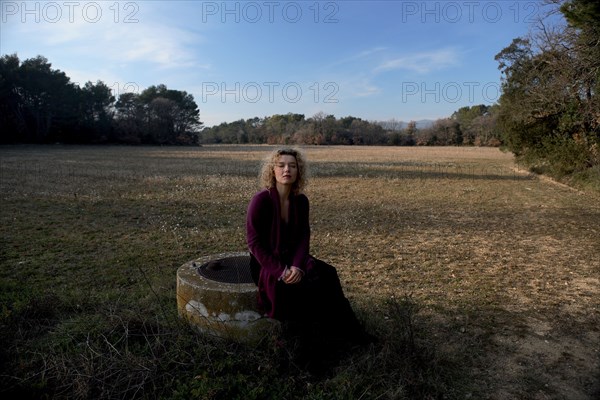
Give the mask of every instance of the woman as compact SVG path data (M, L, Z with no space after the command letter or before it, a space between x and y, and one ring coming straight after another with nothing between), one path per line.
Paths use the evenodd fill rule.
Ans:
M309 200L302 192L306 182L306 167L304 159L300 152L294 149L280 149L274 151L262 166L261 179L264 189L253 196L248 208L247 219L247 243L251 254L252 264L259 291L259 303L266 315L273 318L300 326L305 333L307 328L314 332L314 327L340 338L348 339L353 342L364 342L367 336L356 318L344 294L335 268L309 255L310 236L309 215Z

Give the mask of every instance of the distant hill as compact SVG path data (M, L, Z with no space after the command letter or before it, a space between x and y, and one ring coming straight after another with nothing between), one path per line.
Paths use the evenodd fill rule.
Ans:
M409 122L393 120L389 121L375 121L373 122L381 126L385 129L394 130L400 130L404 129L408 126ZM436 120L423 119L416 121L415 120L417 129L422 129L429 128L435 124Z
M423 119L424 120L420 120L416 121L416 126L418 129L427 128L431 127L435 122L435 120Z

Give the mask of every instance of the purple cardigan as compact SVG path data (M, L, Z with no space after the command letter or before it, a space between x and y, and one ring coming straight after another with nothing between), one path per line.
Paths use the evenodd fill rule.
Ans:
M251 200L248 208L246 224L247 242L250 253L255 257L261 267L258 284L259 298L259 305L268 317L275 318L279 317L276 285L285 283L278 281L286 267L296 266L306 273L311 269L314 261L309 254L310 231L309 220L309 200L304 194L290 195L289 221L286 229L282 226L279 195L277 189L273 187L256 193ZM287 251L284 255L285 242L281 234L284 230L288 232L287 245Z

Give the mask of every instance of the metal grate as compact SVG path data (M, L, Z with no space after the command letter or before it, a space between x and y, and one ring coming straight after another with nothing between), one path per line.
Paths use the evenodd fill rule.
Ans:
M245 283L253 283L250 267L250 255L245 255L243 256L235 256L212 260L201 265L198 269L199 274L204 277L211 280L226 283L236 283L240 284Z

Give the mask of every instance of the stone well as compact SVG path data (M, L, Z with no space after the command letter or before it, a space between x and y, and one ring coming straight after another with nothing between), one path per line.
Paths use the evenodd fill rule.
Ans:
M214 254L188 262L180 267L177 272L177 303L179 315L186 319L203 333L244 342L249 342L257 341L276 328L277 324L274 320L264 316L258 311L257 298L257 288L252 279L250 271L250 255L246 252Z

